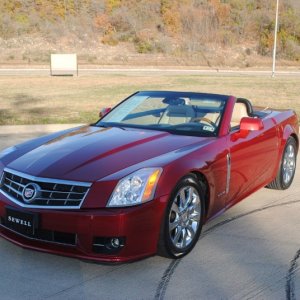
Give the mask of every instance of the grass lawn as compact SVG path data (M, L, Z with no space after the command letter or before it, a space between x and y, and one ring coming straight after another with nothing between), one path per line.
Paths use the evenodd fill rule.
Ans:
M80 123L89 123L97 120L100 108L112 106L135 91L142 90L174 90L206 92L228 94L250 99L256 105L277 108L292 108L300 115L300 77L284 76L273 78L265 76L258 77L252 76L230 77L194 75L193 76L177 75L172 76L168 75L141 76L108 74L106 75L71 77L0 77L0 125L17 124Z

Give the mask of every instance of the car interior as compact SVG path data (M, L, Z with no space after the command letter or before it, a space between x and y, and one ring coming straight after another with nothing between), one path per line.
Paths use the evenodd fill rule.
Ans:
M128 115L126 119L123 120L124 123L139 124L149 124L166 125L195 124L200 123L203 125L207 125L205 129L212 132L219 126L222 114L223 107L220 103L211 101L210 99L204 100L202 98L201 106L199 106L199 100L185 97L176 97L172 98L151 98L155 100L154 109L147 111L142 110L138 107ZM233 131L238 130L240 125L241 119L245 117L255 117L262 118L267 114L260 111L254 111L251 103L248 99L242 98L237 98L234 108L230 124L230 130ZM152 99L152 105L154 103Z
M234 106L233 112L230 124L231 126L231 128L233 128L237 126L239 126L240 122L243 117L247 117L249 116L247 111L247 107L246 107L245 103L239 102L241 103L236 103Z
M238 129L239 129L240 123L242 118L247 117L258 117L255 113L254 115L253 108L251 102L247 99L241 98L237 98L237 100L234 106L233 112L230 124L231 128L231 131Z
M197 110L197 106L192 105L191 100L186 98L180 98L177 100L182 102L179 106L177 101L174 105L170 104L166 109L160 118L159 123L164 124L171 124L173 125L191 122L195 122L200 120L206 122L205 120L210 121L206 123L213 125L218 126L220 121L220 112L213 108L201 108ZM251 102L247 99L243 98L238 98L235 104L230 124L231 126L231 131L239 129L239 126L242 118L247 117L257 117L262 118L266 115L259 112L254 112Z
M193 122L194 123L201 122L213 127L210 128L213 129L217 127L220 120L222 107L216 106L209 106L211 105L210 101L206 106L199 106L199 101L195 100L194 102L188 98L177 98L176 101L172 101L168 100L169 104L163 113L158 123L161 124L166 124L173 125L189 123Z
M179 98L178 100L182 102L182 104L178 106L177 102L173 104L171 103L166 109L162 115L158 123L163 124L170 124L174 125L178 124L187 123L191 120L196 117L196 113L194 108L191 106L191 102L189 99Z

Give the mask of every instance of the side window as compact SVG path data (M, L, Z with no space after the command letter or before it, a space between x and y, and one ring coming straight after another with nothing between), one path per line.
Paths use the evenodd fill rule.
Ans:
M247 117L249 116L247 110L246 104L245 103L237 102L234 107L232 117L230 124L231 126L231 130L234 130L238 128L240 124L240 122L243 117Z

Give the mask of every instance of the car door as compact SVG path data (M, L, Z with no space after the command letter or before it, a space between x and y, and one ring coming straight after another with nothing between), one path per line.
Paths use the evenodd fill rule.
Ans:
M269 183L274 175L275 164L274 161L277 157L279 140L277 134L276 128L271 118L262 119L264 128L261 130L251 131L244 137L236 138L236 134L239 130L238 126L232 130L228 136L227 140L230 158L229 156L230 179L228 182L227 205L232 204L247 196L255 190Z

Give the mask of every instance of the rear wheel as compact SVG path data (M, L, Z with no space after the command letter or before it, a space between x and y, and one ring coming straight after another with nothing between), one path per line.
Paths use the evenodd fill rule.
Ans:
M196 180L196 176L190 175L183 178L177 185L172 193L170 200L167 207L162 227L160 239L158 247L158 253L164 257L178 258L182 257L191 251L195 245L201 232L204 208L203 197L203 192L201 187Z
M280 167L277 174L276 178L266 187L279 190L284 190L288 188L292 183L295 173L296 168L296 164L297 148L295 139L293 137L289 137L286 144L281 161Z

